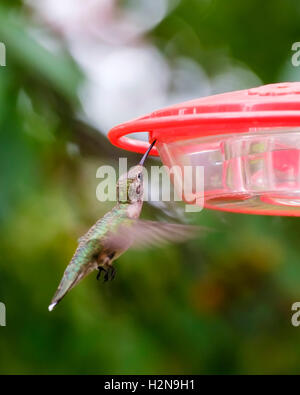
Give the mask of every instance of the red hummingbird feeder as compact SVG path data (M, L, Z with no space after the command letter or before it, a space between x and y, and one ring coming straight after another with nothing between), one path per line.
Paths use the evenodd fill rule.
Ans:
M274 84L201 98L156 111L151 114L117 126L110 130L108 136L112 144L127 150L144 153L148 147L148 143L125 136L130 133L149 132L149 141L157 140L150 154L160 156L163 163L169 168L173 166L204 166L204 199L206 208L252 214L300 216L300 82ZM194 190L196 194L201 191Z

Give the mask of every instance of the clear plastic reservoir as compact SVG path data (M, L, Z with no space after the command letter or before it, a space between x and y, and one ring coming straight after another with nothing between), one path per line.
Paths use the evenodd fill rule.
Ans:
M158 141L157 146L159 153L164 164L169 167L180 166L183 171L184 166L202 166L204 170L204 187L205 207L237 212L261 214L293 215L300 216L300 128L277 128L275 129L251 129L246 133L227 134L208 137L200 137L165 143ZM193 192L196 197L198 193L203 193L194 185ZM174 182L177 189L181 187L174 178Z
M173 171L176 166L184 177L179 177L170 172L170 177L180 195L188 203L202 205L204 197L206 207L221 210L255 214L300 216L300 82L282 82L239 91L228 92L180 103L117 126L110 131L109 138L118 147L141 153L145 152L150 144L126 137L131 133L142 132L149 132L149 142L156 140L156 144L151 151L151 155L160 155L163 163ZM194 171L192 175L184 175L185 165ZM203 182L198 182L197 172L201 174ZM197 166L201 166L204 171L204 177L201 172ZM187 189L184 183L189 184Z

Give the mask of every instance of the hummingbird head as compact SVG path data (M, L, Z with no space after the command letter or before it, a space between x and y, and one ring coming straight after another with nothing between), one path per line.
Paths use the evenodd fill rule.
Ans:
M118 181L117 186L117 197L119 203L130 203L143 202L143 177L144 163L152 148L156 141L154 140L142 158L138 165L133 167L126 173L121 176Z

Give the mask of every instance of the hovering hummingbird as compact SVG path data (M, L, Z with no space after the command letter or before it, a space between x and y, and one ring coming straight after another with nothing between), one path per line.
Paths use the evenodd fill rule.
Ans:
M48 309L51 312L61 299L76 285L85 277L94 270L98 270L97 280L98 279L104 271L104 281L111 280L115 277L116 270L112 263L122 254L128 249L133 246L138 247L161 244L165 242L173 242L185 240L193 236L198 228L193 226L178 224L172 224L160 222L139 220L140 215L143 204L143 175L144 163L156 140L154 140L146 152L137 166L133 167L119 178L117 185L117 197L118 201L115 207L93 225L85 235L78 240L79 244L73 257L66 269L62 279Z

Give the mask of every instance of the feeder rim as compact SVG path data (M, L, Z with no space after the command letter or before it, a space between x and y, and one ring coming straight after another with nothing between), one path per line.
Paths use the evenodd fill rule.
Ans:
M186 128L184 136L179 137L186 139L189 137L204 137L223 134L245 133L245 128L275 128L300 127L300 110L295 110L291 111L287 110L282 111L272 111L226 112L204 113L162 116L158 117L153 114L148 116L136 119L116 126L111 129L108 134L108 138L113 145L126 150L144 154L148 148L150 143L156 138L159 142L165 140L164 138L170 129L175 129ZM138 133L141 132L149 132L149 142L140 140L125 136L132 133ZM157 148L153 147L149 155L155 156L159 156ZM194 127L199 126L199 131L196 135L194 130L189 131L189 127Z

